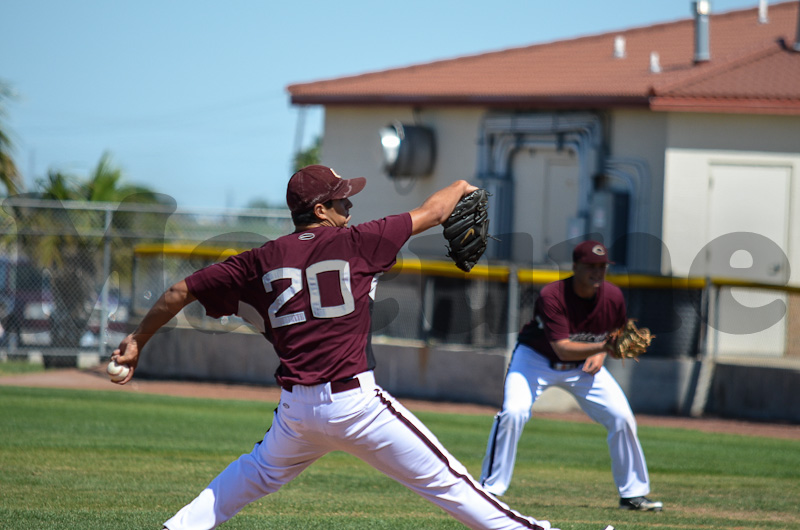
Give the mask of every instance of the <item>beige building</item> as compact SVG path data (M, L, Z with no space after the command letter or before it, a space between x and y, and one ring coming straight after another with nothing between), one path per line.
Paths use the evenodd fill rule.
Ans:
M294 105L324 105L323 161L344 175L368 177L369 185L353 213L359 221L414 207L432 191L459 177L492 189L492 232L507 235L489 249L490 257L532 266L551 266L564 258L558 244L595 233L611 246L618 263L629 271L681 276L719 275L800 286L800 55L798 43L798 1L708 15L706 2L696 2L696 16L685 20L347 77L288 86ZM379 131L395 124L389 132L432 132L435 153L430 171L422 160L416 168L390 177ZM441 255L442 247L422 242L415 248Z

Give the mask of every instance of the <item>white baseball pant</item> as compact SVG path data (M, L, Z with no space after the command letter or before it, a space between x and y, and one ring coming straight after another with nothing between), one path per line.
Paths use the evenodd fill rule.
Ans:
M513 354L505 380L503 408L496 416L489 438L480 481L487 491L499 496L505 494L511 481L516 458L518 442L525 426L531 416L533 404L549 386L561 387L572 394L589 417L604 426L608 432L607 440L612 466L612 475L620 496L624 498L648 495L650 490L648 471L644 455L637 434L637 425L626 396L610 372L604 367L594 375L583 372L581 367L562 371L553 369L547 359L526 345L518 344Z
M325 454L337 450L354 455L440 507L468 527L474 529L531 529L552 530L549 522L522 516L488 493L470 476L465 467L452 456L426 427L389 394L376 385L372 371L358 375L360 388L333 394L329 383L313 386L294 386L290 391L284 390L272 425L262 442L228 466L190 503L163 525L170 530L212 529L234 516L247 504L276 491Z

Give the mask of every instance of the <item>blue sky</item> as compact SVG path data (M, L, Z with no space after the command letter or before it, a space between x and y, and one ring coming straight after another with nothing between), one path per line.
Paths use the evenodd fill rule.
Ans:
M16 97L7 104L5 125L16 144L15 159L30 188L51 169L85 177L106 151L125 172L127 182L147 185L176 199L180 208L242 207L255 198L283 204L295 146L307 147L321 131L322 113L318 107L306 110L304 127L298 129L299 110L289 104L288 84L344 76L691 17L690 0L574 0L570 2L535 0L404 0L400 3L371 0L307 1L205 0L3 0L0 15L0 79L12 86ZM758 6L758 0L711 0L713 13Z

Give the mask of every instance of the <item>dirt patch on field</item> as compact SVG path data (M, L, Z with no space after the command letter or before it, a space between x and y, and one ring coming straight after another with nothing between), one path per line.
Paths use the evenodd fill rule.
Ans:
M278 402L281 390L273 386L239 385L181 381L135 380L123 386L111 384L101 367L87 370L71 369L47 370L43 372L0 377L0 385L103 390L159 394L186 397L197 397L217 399L230 399ZM711 418L693 418L636 414L638 423L643 426L660 426L691 429L707 432L717 432L800 440L800 425L767 423ZM482 405L442 402L433 402L400 398L410 410L423 411L446 412L466 414L494 415L498 410L494 407ZM537 416L566 421L591 422L589 418L581 412L555 413L537 412Z

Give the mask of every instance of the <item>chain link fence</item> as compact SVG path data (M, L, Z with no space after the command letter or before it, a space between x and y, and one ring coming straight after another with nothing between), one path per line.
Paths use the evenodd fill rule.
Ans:
M22 197L4 199L0 220L0 350L6 356L29 356L33 351L43 356L46 365L74 364L77 352L96 352L104 357L135 324L134 271L134 248L144 244L157 246L182 244L188 247L207 246L237 249L251 248L292 230L291 218L287 210L193 211L177 210L173 207L130 203L82 203L38 200ZM157 297L168 285L151 286ZM197 263L181 263L183 273Z

